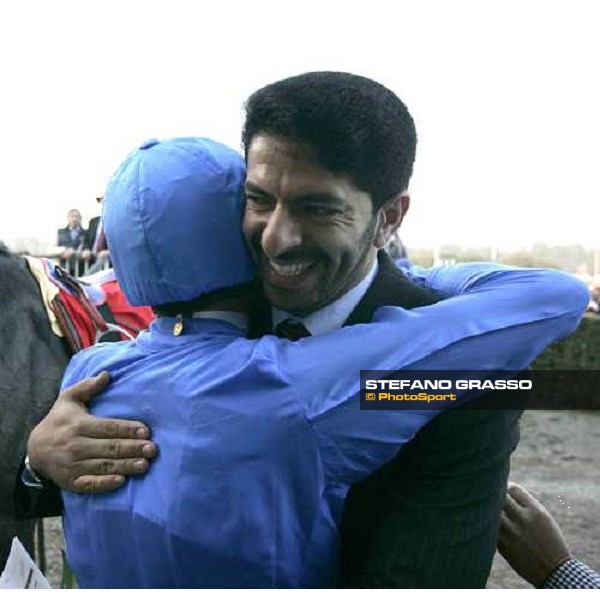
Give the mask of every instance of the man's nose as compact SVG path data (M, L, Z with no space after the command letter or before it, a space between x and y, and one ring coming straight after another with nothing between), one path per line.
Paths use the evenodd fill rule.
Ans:
M301 245L302 238L301 225L285 208L278 205L270 215L267 224L262 234L261 244L265 255L271 258L275 258Z

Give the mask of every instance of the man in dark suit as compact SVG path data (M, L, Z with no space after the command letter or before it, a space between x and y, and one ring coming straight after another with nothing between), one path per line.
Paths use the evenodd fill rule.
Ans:
M90 263L86 274L91 274L106 267L108 264L109 253L106 238L102 224L102 217L98 216L90 219L84 242L84 249L81 256ZM104 197L100 196L95 198L98 204L102 205Z
M295 325L295 336L324 333L347 324L369 321L376 307L393 304L409 309L437 302L435 295L409 282L382 250L402 221L411 203L407 190L415 154L416 134L411 116L395 94L373 81L344 73L311 73L272 84L256 92L249 100L243 138L247 162L247 203L243 229L262 279L264 292L273 309L265 324L283 335ZM499 515L504 498L510 455L518 440L518 411L450 411L422 430L390 464L353 489L347 502L342 538L342 585L376 587L484 587L497 541ZM65 436L45 436L48 445L59 439L63 449L54 446L52 475L74 490L103 491L122 485L124 475L143 472L156 450L147 440L148 430L144 423L108 422L87 416L77 397L66 395L57 404L62 422L77 423L78 451L64 452ZM88 393L96 390L94 382L87 387Z
M67 226L57 230L57 246L63 248L62 258L69 258L83 247L86 233L81 224L81 213L76 209L68 210L67 217Z
M247 205L243 229L260 271L267 299L275 306L274 323L291 317L302 322L313 335L340 326L370 321L376 307L393 304L409 309L437 302L436 296L408 282L382 249L397 229L409 208L408 184L415 154L416 136L413 122L403 103L390 91L371 81L345 74L317 73L293 78L262 88L249 99L243 139L247 158ZM347 501L342 537L342 586L395 587L485 587L497 541L499 517L504 499L510 456L517 443L519 411L449 411L418 434L389 466L353 488ZM351 296L362 286L362 296Z
M97 242L98 226L101 221L101 216L90 218L84 244L85 249L91 252L95 247Z
M57 246L56 251L60 260L60 265L74 274L80 272L84 262L75 260L84 247L86 236L86 231L81 224L81 213L76 209L70 209L67 214L67 226L57 230Z

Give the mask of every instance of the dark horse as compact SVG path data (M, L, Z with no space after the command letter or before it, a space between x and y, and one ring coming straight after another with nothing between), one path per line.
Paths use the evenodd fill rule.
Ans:
M33 544L34 521L16 521L13 516L13 490L30 431L47 413L57 395L63 372L71 355L62 339L53 334L37 283L29 271L24 259L10 253L0 241L0 572L4 567L13 536L17 535L31 553Z

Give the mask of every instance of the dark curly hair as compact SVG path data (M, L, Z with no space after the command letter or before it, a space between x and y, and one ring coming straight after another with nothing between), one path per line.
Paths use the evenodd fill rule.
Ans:
M404 103L391 91L382 85L367 78L344 72L311 72L285 79L266 86L252 94L246 104L246 117L241 140L246 154L255 135L264 134L287 138L307 144L314 152L321 166L331 171L349 174L359 188L370 194L375 209L406 189L412 173L417 141L414 122Z

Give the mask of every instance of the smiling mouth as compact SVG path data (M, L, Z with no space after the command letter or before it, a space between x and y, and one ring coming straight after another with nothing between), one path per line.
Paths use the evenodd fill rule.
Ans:
M279 276L289 278L298 278L305 274L315 263L312 261L299 261L291 263L277 263L276 261L268 260L269 267Z
M293 289L302 284L314 269L317 261L313 260L281 261L271 260L265 257L264 263L265 267L264 279L266 283L276 288L287 289Z

